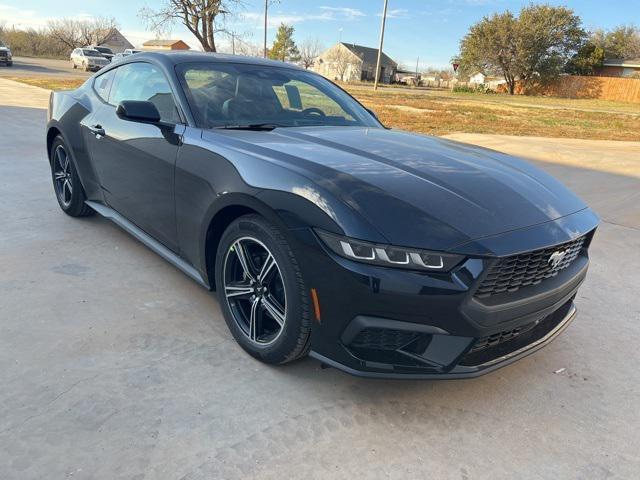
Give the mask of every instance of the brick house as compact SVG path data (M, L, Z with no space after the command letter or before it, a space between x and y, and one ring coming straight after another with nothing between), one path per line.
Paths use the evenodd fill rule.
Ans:
M602 76L619 77L629 77L640 76L640 58L635 59L605 59L602 67L598 70L598 74Z
M185 42L181 40L169 40L155 39L153 40L149 40L143 43L143 49L148 50L188 50L190 49L189 45Z

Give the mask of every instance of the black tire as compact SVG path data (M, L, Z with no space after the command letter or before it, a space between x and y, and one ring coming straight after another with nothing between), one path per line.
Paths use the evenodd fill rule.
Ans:
M251 214L239 218L229 225L222 237L217 250L215 272L217 292L221 309L227 324L236 341L252 356L266 363L273 364L283 364L304 356L309 352L311 323L309 296L295 256L289 244L278 228L274 226L259 215ZM252 340L237 318L238 305L231 306L231 302L236 300L227 298L228 284L228 268L233 261L232 257L237 242L252 242L258 249L262 248L254 240L262 244L275 260L275 266L272 270L279 285L284 287L285 308L284 321L273 341L265 345L258 343L258 339ZM260 325L268 323L270 312L265 308ZM270 296L266 286L264 296ZM260 264L252 261L253 265ZM252 300L246 299L250 304Z
M78 175L73 159L61 136L57 136L53 141L50 153L52 180L55 194L61 209L67 214L73 217L80 217L92 215L94 212L85 202L86 196ZM63 152L66 157L66 163L62 158ZM65 176L61 177L64 172Z

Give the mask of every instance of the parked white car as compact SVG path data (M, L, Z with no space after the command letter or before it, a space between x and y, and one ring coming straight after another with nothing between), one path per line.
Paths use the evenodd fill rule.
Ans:
M102 55L101 53L94 49L86 48L77 48L72 51L70 59L73 69L81 68L87 71L96 71L109 64L109 60Z

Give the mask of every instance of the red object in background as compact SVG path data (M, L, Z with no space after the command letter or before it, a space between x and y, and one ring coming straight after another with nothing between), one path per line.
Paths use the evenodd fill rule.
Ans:
M456 71L457 73L458 66L459 68L459 63L453 63L452 65L455 73Z

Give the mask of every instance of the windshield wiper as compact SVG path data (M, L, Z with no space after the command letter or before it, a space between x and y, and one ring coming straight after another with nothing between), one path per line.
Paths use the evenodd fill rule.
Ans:
M284 125L277 124L271 123L254 123L252 124L228 124L215 127L213 128L220 129L245 130L259 130L270 131L276 128L283 127Z

